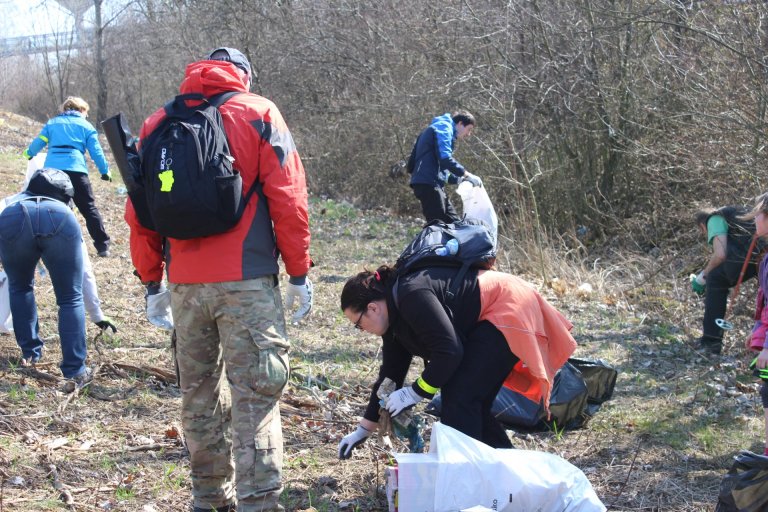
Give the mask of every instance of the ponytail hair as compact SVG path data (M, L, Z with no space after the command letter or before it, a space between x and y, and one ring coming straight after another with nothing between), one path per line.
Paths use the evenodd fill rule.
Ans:
M395 270L391 267L387 265L383 265L373 272L365 270L348 279L343 288L341 295L341 310L343 311L349 308L356 312L360 312L364 310L369 303L379 300L384 299L387 291L390 287L395 278Z

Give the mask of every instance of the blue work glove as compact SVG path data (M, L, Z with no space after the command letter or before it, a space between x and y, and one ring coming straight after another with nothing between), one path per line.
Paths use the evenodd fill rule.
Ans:
M701 296L705 293L706 285L706 280L702 272L697 275L691 275L690 278L692 290L697 294Z
M356 430L343 438L338 445L338 455L340 460L348 459L351 457L353 449L363 443L372 433L372 432L359 425Z
M423 398L414 391L410 385L397 390L389 395L386 400L385 407L389 412L392 417L396 416L405 410L413 406L423 399Z
M304 282L300 284L295 282L298 278L290 277L287 288L285 306L286 311L291 310L297 298L300 305L292 316L292 322L297 322L310 314L313 304L313 286L309 278L304 278Z

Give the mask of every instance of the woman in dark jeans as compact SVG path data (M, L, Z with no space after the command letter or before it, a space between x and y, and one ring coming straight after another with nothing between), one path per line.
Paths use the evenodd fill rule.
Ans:
M85 366L86 346L85 312L82 291L83 276L82 233L78 222L68 204L74 193L69 177L61 171L53 169L42 169L35 172L25 192L16 196L0 214L0 258L8 278L11 310L15 337L22 352L21 364L26 367L36 364L43 355L43 341L39 335L39 326L34 293L34 277L37 264L42 259L50 275L58 307L58 325L62 354L61 370L64 377L74 379L79 386L91 380L91 370Z

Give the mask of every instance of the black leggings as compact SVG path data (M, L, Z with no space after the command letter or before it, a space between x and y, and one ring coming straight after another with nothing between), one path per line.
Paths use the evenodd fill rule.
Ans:
M110 236L106 233L100 213L96 206L88 174L82 172L64 171L69 176L74 188L74 202L76 206L85 219L87 229L92 239L97 252L106 251L110 244Z
M743 261L728 260L713 269L707 277L705 296L705 307L703 323L703 338L720 343L723 337L723 330L714 322L718 318L725 318L727 307L728 296L731 288L735 286L743 265ZM755 264L749 264L746 269L743 280L745 282L756 275L756 268Z
M494 448L511 448L512 445L504 429L491 412L492 405L507 376L519 359L511 352L508 344L502 333L488 321L482 321L474 327L464 343L464 353L460 364L449 381L441 389L441 422L455 429Z

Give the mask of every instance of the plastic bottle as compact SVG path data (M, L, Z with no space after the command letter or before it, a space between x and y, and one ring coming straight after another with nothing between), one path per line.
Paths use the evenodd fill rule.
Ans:
M450 239L444 246L440 247L435 250L435 254L439 256L451 256L457 254L459 248L459 244L458 240L454 239Z

